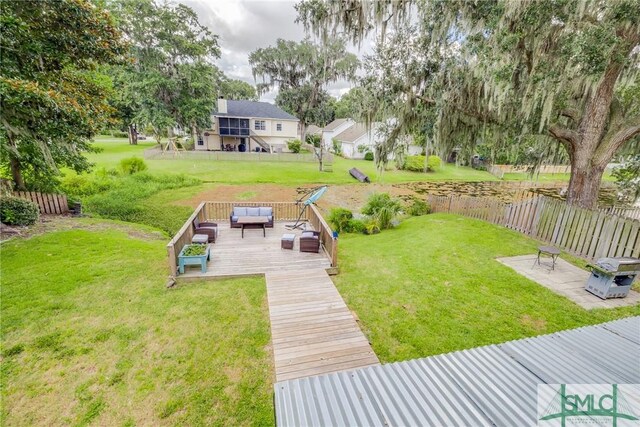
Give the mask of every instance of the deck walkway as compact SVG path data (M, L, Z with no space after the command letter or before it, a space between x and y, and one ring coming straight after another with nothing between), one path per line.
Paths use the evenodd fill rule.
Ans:
M321 268L293 271L270 271L265 274L271 324L272 340L276 374L276 380L281 381L335 372L379 364L377 357L325 270Z

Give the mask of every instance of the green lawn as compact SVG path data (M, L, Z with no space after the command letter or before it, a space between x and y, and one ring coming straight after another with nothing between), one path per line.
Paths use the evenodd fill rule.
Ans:
M453 180L476 181L493 181L497 179L487 172L475 170L468 167L459 167L452 165L444 165L439 171L426 174L406 171L392 170L386 171L379 176L374 163L369 161L351 160L335 157L334 172L319 172L317 163L287 162L190 160L178 158L146 160L151 173L183 173L200 179L206 182L218 182L240 184L263 183L273 183L287 185L296 185L312 183L343 184L357 182L348 173L349 168L356 167L369 175L372 181L391 183L415 181L440 181ZM134 156L142 157L144 150L155 145L154 141L142 141L136 146L129 145L126 139L110 138L97 138L94 146L101 149L101 152L89 154L89 160L95 163L97 167L113 168L118 166L121 159Z
M521 276L496 261L496 257L535 253L538 243L515 232L480 221L447 214L434 214L405 220L398 228L371 236L347 234L340 236L340 274L334 277L337 287L351 309L356 312L375 352L383 362L399 361L531 336L605 321L624 316L640 314L640 307L609 310L586 311L568 300Z
M2 244L2 367L2 425L269 425L273 423L271 382L273 374L269 345L270 337L264 280L257 278L187 284L168 291L165 287L167 275L165 240L143 227L97 220L79 220L72 225L81 229L52 232L24 240L15 240Z

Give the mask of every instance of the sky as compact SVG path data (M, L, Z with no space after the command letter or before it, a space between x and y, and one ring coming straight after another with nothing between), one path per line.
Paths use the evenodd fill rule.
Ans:
M253 85L256 83L252 75L248 59L249 53L258 48L274 45L278 38L297 41L303 40L306 34L302 25L294 23L297 16L295 8L296 1L276 0L177 0L190 7L198 14L201 24L206 25L213 33L218 35L222 54L217 63L218 67L230 78L243 80ZM345 81L340 81L326 87L330 94L338 98L349 90L352 84ZM371 43L363 43L363 48L349 47L350 51L361 56L370 50ZM263 95L261 100L273 103L278 91L272 91Z

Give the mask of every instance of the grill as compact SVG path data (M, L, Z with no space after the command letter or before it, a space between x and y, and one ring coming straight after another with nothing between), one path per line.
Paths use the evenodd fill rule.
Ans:
M625 257L619 257L615 258L602 258L597 261L596 264L591 266L592 272L585 286L586 290L603 299L614 298L623 298L627 296L635 279L640 273L640 259Z

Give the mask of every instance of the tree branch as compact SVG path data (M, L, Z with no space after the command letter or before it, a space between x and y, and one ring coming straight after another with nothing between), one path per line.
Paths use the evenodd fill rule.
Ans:
M560 112L560 115L571 119L575 122L577 122L580 118L580 112L575 108L568 107Z
M565 146L569 152L573 152L576 148L579 142L579 136L577 132L562 127L556 124L549 126L548 131L550 135L565 145Z
M640 120L636 120L635 123L620 130L604 141L595 153L595 158L598 159L598 163L605 163L599 166L606 166L606 164L624 144L636 136L640 134Z

